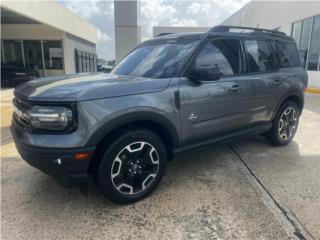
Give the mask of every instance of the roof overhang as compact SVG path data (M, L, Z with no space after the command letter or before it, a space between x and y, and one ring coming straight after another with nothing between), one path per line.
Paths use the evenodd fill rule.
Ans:
M59 3L55 1L19 1L1 0L1 24L44 24L55 28L67 33L71 34L88 41L93 43L97 43L97 29L92 25L87 22L69 10L64 7Z

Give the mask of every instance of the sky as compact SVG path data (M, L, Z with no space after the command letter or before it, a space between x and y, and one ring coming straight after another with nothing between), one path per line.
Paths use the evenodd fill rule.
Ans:
M232 14L249 2L249 0L141 0L141 40L152 38L152 26L168 26L211 27L218 24ZM98 58L102 58L108 60L113 60L115 55L114 28L114 5L113 0L63 0L59 0L64 6L95 26L98 30L98 35L97 50Z

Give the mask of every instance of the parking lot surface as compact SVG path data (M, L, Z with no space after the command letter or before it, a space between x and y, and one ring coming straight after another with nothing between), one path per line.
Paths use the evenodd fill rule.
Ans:
M298 132L293 142L285 147L277 148L270 146L262 137L255 137L226 144L217 144L194 151L178 155L168 165L167 171L160 185L151 196L137 203L123 206L114 204L104 199L97 191L93 184L89 184L88 194L83 194L77 189L63 189L50 177L31 167L20 158L14 146L9 132L12 91L6 90L2 92L1 159L1 223L2 239L154 239L290 239L292 236L287 225L297 225L295 229L304 236L296 234L301 239L320 239L320 179L318 175L320 171L320 95L307 95L305 109L302 116Z

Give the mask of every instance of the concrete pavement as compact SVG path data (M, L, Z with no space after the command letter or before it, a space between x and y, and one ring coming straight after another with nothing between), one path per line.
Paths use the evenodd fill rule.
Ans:
M254 138L243 141L239 141L232 144L243 160L267 189L277 200L281 205L295 217L315 239L320 239L320 179L319 175L320 171L320 114L315 114L314 112L319 112L320 108L312 107L314 111L310 111L310 103L308 103L300 120L300 124L299 129L292 143L284 147L271 148L263 138ZM320 104L320 98L318 103Z
M11 139L8 129L10 122L10 92L2 95L2 113L1 160L1 207L1 223L2 239L128 239L289 239L293 236L289 231L284 213L277 211L279 207L289 212L306 238L320 239L319 231L320 227L320 180L318 176L320 163L319 139L320 111L320 95L307 95L306 109L301 119L300 127L294 142L283 148L272 147L262 138L258 137L226 144L218 144L176 156L169 164L166 174L159 187L151 196L140 202L126 206L116 205L105 200L91 183L87 197L76 189L63 189L50 177L31 167L19 158ZM268 202L271 196L277 204Z

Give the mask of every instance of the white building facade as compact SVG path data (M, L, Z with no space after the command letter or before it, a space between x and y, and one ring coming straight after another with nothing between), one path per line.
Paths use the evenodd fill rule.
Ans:
M97 29L64 7L59 3L55 1L17 1L3 0L1 3L1 65L29 68L36 70L40 76L46 76L79 72L95 72L97 60L96 53Z

